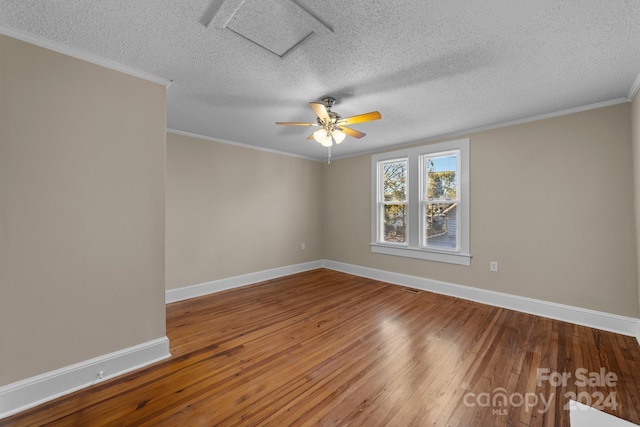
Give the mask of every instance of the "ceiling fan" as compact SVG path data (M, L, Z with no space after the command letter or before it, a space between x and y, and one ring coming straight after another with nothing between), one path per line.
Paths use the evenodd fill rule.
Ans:
M381 119L381 114L377 111L367 113L346 118L342 118L338 113L331 111L331 107L336 103L336 99L332 97L323 97L321 103L317 102L309 102L311 107L317 115L317 119L315 123L299 122L276 122L276 125L297 126L314 126L321 127L306 139L314 139L325 147L329 148L334 144L340 144L344 139L346 135L356 138L363 138L366 134L345 126L348 125L366 122Z

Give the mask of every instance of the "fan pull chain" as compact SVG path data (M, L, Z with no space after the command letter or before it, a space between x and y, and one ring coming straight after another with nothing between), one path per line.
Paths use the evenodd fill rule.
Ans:
M328 147L328 160L327 164L330 164L331 162L331 147Z

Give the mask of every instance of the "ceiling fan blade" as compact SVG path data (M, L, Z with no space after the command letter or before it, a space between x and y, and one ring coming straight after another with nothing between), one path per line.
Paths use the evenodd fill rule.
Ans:
M311 134L311 135L306 138L306 139L311 140L315 139L314 138L314 134Z
M361 138L365 136L366 134L361 132L344 126L339 126L341 127L337 127L337 129L352 137L357 138Z
M296 122L277 122L274 124L278 125L295 126L318 126L318 124L316 123Z
M324 104L315 102L310 102L309 104L316 114L321 120L327 120L327 121L331 119L328 113Z
M377 111L371 112L346 118L340 119L337 123L338 125L347 124L354 124L377 120L381 119L381 114Z

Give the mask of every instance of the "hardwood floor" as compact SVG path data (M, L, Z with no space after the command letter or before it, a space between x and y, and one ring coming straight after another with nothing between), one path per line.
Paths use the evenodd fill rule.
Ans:
M640 347L634 338L426 292L412 293L396 286L328 270L321 269L167 305L167 334L171 343L172 359L58 399L1 421L2 426L52 425L59 426L133 425L138 426L314 426L569 426L569 412L565 407L572 393L593 405L601 403L607 413L640 424ZM560 382L562 374L572 376Z

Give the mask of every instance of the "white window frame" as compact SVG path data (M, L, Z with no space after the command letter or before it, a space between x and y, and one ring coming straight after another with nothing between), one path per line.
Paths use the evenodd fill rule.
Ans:
M371 219L371 251L375 253L420 259L461 265L470 266L471 256L469 248L469 138L432 144L373 155L371 169L372 198ZM456 250L439 249L423 246L421 241L423 224L422 205L420 198L421 184L421 163L424 155L435 156L447 154L452 152L459 153L458 161L457 182L459 189L457 212L458 218L458 226L457 230L458 246ZM407 171L407 179L406 242L402 244L384 242L382 238L383 228L383 214L379 207L381 203L383 178L380 173L382 163L405 158L408 160Z

